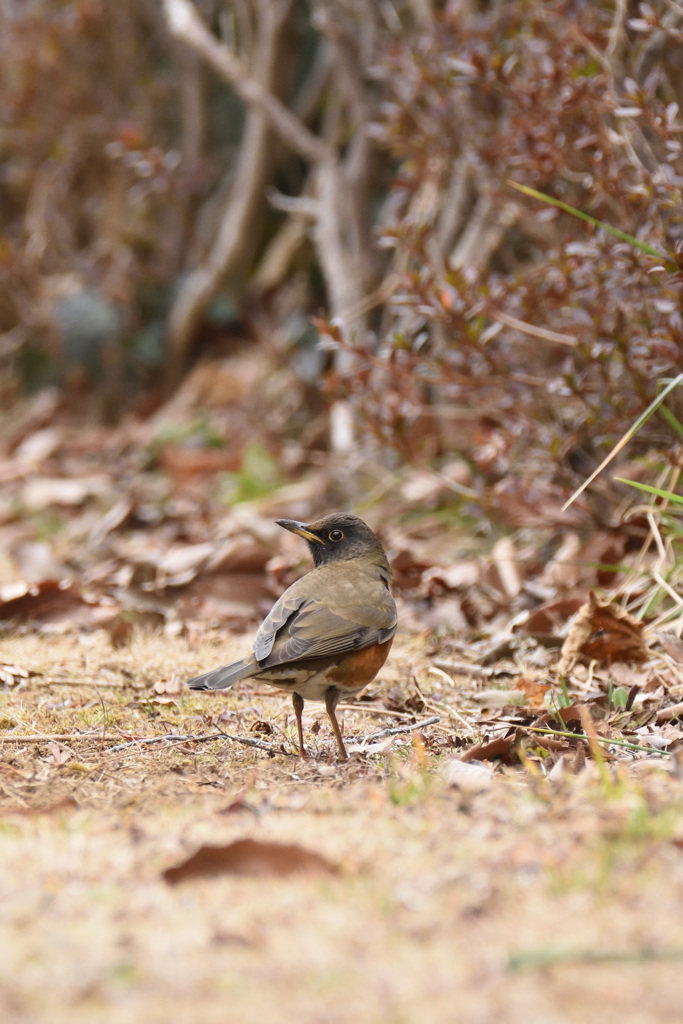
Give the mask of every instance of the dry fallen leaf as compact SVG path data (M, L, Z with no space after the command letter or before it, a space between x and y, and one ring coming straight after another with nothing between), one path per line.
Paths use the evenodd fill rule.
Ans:
M270 723L265 720L257 720L252 725L250 729L251 732L266 735L273 735L273 729Z
M80 505L93 496L108 496L112 485L109 476L101 474L83 477L63 478L31 477L22 488L21 499L23 504L30 509L41 509L55 505L70 506Z
M50 545L43 541L27 540L14 546L12 553L13 558L18 570L18 578L28 583L38 582L45 579L56 579L63 578L68 574L65 566L56 559Z
M106 624L105 628L110 638L112 645L115 649L119 649L128 645L132 638L134 631L134 624L130 619L126 618L121 615L117 615L110 623Z
M648 658L649 652L643 636L645 625L615 602L601 601L591 592L587 603L582 606L571 626L561 650L557 671L561 675L567 675L580 659L594 660L607 665L613 662L627 662L640 663Z
M88 600L78 586L67 580L45 580L29 584L24 582L0 587L0 621L31 620L56 629L67 629L91 626L109 621L118 612L118 606L109 598L101 602Z
M516 733L506 737L499 737L489 742L476 744L466 750L459 759L463 762L468 762L473 760L482 761L491 760L499 758L505 763L511 763L510 753L513 745L516 739Z
M499 583L505 596L510 599L516 597L522 587L522 580L519 568L519 555L512 539L506 536L501 538L494 544L491 554L493 565L497 573Z
M513 684L513 689L524 693L530 706L535 707L542 707L546 696L549 692L551 688L549 684L543 681L540 681L529 676L522 676L515 680Z
M683 664L683 641L673 633L663 630L656 633L657 639L666 654L677 664Z
M585 768L586 762L586 756L584 744L579 742L574 750L559 755L554 765L547 775L548 781L558 785L565 781L568 775L576 775Z
M578 534L572 530L565 534L559 547L553 556L546 564L539 578L539 582L554 589L564 591L577 585L580 574L580 568L577 563L577 559L580 548L580 539Z
M53 741L48 742L48 748L50 751L50 755L47 760L57 765L63 765L73 757L73 753L60 745Z
M482 569L479 559L466 559L447 567L437 566L427 570L422 573L419 591L420 595L427 597L444 590L457 590L472 587L480 581L482 574Z
M278 595L261 572L251 574L232 574L203 576L185 587L175 603L176 610L181 619L218 621L225 622L245 621L250 622L260 618L272 605Z
M20 461L25 460L30 463L36 464L47 458L57 450L63 439L63 429L53 426L40 429L28 435L19 443L14 451L14 458Z
M175 445L165 445L160 452L160 460L163 467L173 479L177 486L181 487L194 477L205 474L212 474L225 471L234 472L239 471L241 451L233 446L229 451L222 449L188 449Z
M298 845L247 839L243 839L224 846L203 846L179 865L165 870L161 876L171 885L191 879L228 874L247 876L277 876L281 877L300 872L313 872L329 874L337 874L338 868L321 854Z
M566 624L568 618L578 612L585 602L585 594L581 595L566 595L558 599L554 599L543 604L532 611L522 627L526 634L539 636L557 635Z

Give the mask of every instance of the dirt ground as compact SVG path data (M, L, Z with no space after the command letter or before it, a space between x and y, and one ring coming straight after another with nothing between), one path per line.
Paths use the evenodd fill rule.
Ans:
M114 649L105 633L5 637L2 660L36 673L17 677L0 698L0 985L3 1021L78 1022L330 1022L474 1022L652 1022L683 1020L683 796L675 758L587 764L579 773L548 778L533 762L452 780L447 768L459 751L437 742L458 735L458 719L444 714L437 725L376 740L340 765L323 709L307 703L304 724L314 757L304 762L294 754L294 718L288 698L245 682L225 696L181 691L178 681L242 652L249 638L208 637L200 643L140 631L126 648ZM329 859L333 871L199 877L172 886L162 875L204 844L225 844L244 838L300 845ZM410 719L380 701L343 713L347 743ZM414 640L402 638L374 690L380 695L425 668ZM134 742L131 737L213 733L217 728L268 745L269 751L230 740ZM467 721L468 694L454 686L446 702Z

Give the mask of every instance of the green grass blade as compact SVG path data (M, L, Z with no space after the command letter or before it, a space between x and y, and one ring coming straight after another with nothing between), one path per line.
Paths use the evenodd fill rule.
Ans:
M683 381L683 374L679 374L676 378L671 379L666 386L622 437L603 461L573 494L561 508L564 512L603 470L649 418L661 405L670 392Z
M659 408L659 413L666 422L670 425L674 432L678 434L679 438L683 439L683 426L674 414L664 404Z
M629 485L640 490L660 497L672 502L683 505L683 497L672 492L668 491L649 485L624 478L614 478L618 481Z
M508 179L508 184L520 192L526 195L558 208L596 227L601 229L623 241L627 242L637 249L661 261L671 270L677 270L676 265L664 254L631 235L595 218L572 206L562 201L530 187L520 184Z

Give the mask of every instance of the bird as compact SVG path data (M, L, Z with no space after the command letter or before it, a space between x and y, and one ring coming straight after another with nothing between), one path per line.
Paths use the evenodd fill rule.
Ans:
M353 514L336 512L309 523L286 519L275 520L279 526L306 539L315 567L284 591L258 629L251 653L239 661L211 670L188 681L191 690L226 690L242 679L253 678L291 692L296 721L300 756L306 757L302 721L304 700L324 701L341 761L349 759L335 712L339 700L356 694L373 680L387 659L397 627L397 609L391 593L392 571L381 542L365 522Z

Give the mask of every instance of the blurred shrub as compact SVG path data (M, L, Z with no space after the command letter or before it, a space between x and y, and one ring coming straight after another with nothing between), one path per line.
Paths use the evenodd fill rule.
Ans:
M179 152L174 148L176 87L168 71L168 47L156 3L125 0L110 5L97 0L27 0L0 6L0 102L2 109L0 144L0 331L14 331L15 340L29 342L32 349L46 348L58 366L63 355L71 363L77 349L86 370L96 361L102 330L93 331L92 352L65 310L82 302L107 313L113 337L136 326L139 310L138 291L146 287L159 291L178 270L178 250L184 230L183 219L192 185L178 175ZM30 384L32 363L24 361Z
M324 383L332 400L350 398L386 457L420 463L462 451L479 471L479 486L501 503L513 492L543 516L542 497L554 483L566 492L651 400L659 379L682 368L683 328L681 313L683 18L679 4L567 0L449 3L292 1L289 49L296 52L298 98L297 114L345 157L363 137L373 140L372 171L363 182L378 251L363 254L374 334L353 339L354 359L334 361ZM92 343L106 354L109 337L100 330L57 341L60 312L84 302L104 312L127 353L153 378L163 357L163 320L182 274L200 265L215 234L239 146L242 105L191 54L168 39L156 0L28 0L0 6L0 223L1 383L5 392L21 347L51 349L57 360ZM294 203L299 229L287 237L285 215L263 219L249 252L271 251L266 291L249 293L252 255L232 285L236 316L251 305L260 335L320 306L321 273ZM234 5L218 1L198 4L207 25L224 41L229 17L236 51L243 57L268 0ZM662 262L510 189L508 179L542 190L647 242L662 253ZM280 140L274 147L278 186L290 194L301 188L310 213L315 175ZM298 405L281 433L303 418ZM338 345L348 344L334 327L327 326ZM310 378L323 366L310 359Z
M355 396L376 436L414 461L455 449L466 452L490 483L516 471L500 490L518 489L532 505L540 483L571 483L574 469L581 475L652 399L660 379L682 367L683 127L679 106L683 89L683 18L668 5L641 6L641 17L620 21L620 8L607 3L555 2L532 4L520 1L497 5L453 5L429 30L405 35L389 46L376 72L385 95L381 117L372 132L396 161L381 242L396 251L390 277L393 296L382 325L379 348L365 348L361 368L329 380L333 390ZM552 208L521 198L508 185L508 179L542 190L649 243L664 255L660 262Z

